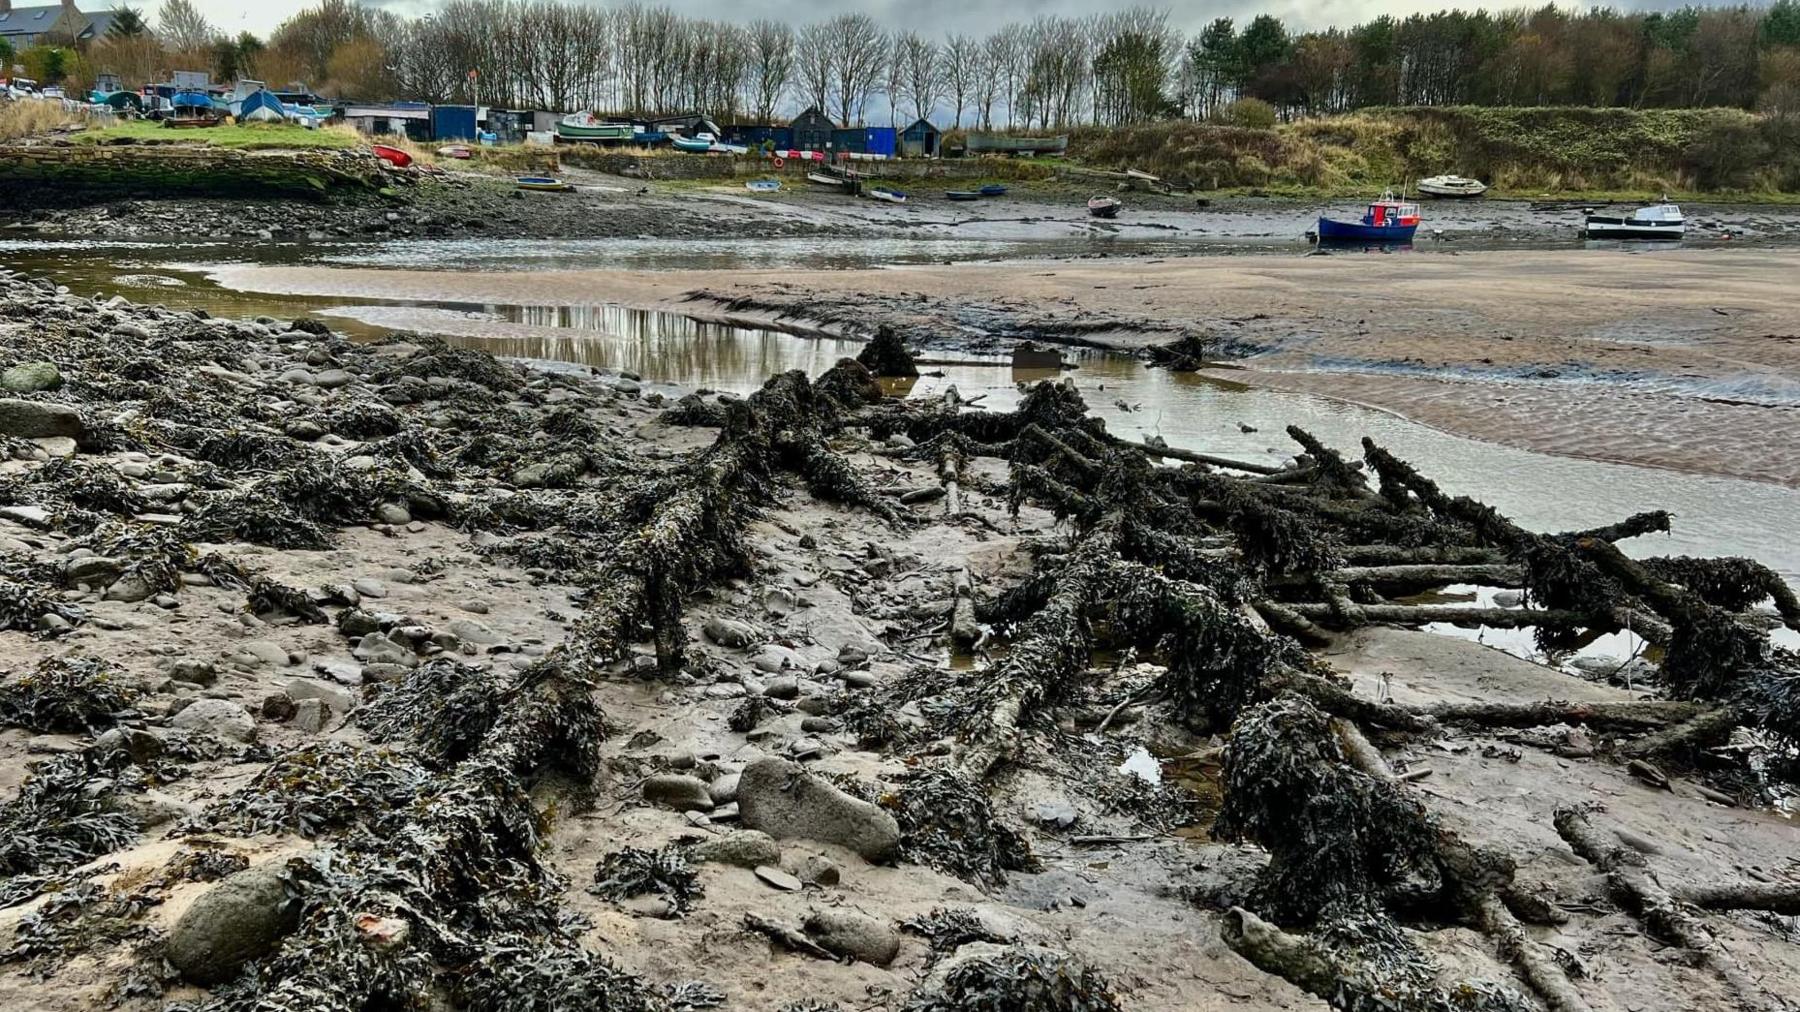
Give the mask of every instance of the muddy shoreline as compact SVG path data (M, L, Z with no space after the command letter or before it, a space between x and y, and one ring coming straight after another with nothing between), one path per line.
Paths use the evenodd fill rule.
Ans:
M1495 852L1482 873L1547 900L1520 908L1536 945L1583 954L1565 983L1595 1007L1729 1004L1800 981L1800 948L1754 907L1704 913L1710 944L1669 960L1581 843L1590 827L1636 846L1669 884L1789 880L1800 862L1782 806L1794 795L1733 753L1655 752L1657 783L1616 753L1724 699L1683 689L1681 666L1586 651L1587 678L1419 628L1449 614L1398 602L1453 579L1524 586L1523 545L1568 565L1618 564L1609 547L1672 523L1647 513L1571 541L1493 524L1484 536L1403 462L1369 451L1381 488L1301 431L1272 482L1214 467L1159 467L1106 432L1072 390L1044 383L1015 411L986 411L947 393L916 404L885 399L860 363L776 377L750 398L656 389L624 371L530 369L420 336L357 344L316 321L229 320L59 292L54 281L0 275L7 457L0 467L6 667L0 673L0 1006L33 1010L235 1008L261 1000L364 1003L400 993L485 1012L529 996L552 1008L595 999L632 1012L718 1007L764 1012L1040 1007L1050 1011L1326 1008L1316 978L1278 958L1284 944L1318 945L1344 985L1382 994L1499 993L1515 1009L1553 982L1501 940L1512 913L1458 924L1470 901L1381 869L1394 833L1439 877L1465 874L1448 845ZM1698 592L1623 570L1632 596L1466 606L1493 623L1599 624L1595 608L1644 608L1649 636ZM1681 561L1654 564L1727 601L1703 621L1763 630L1779 619L1736 585L1766 575ZM1351 863L1292 863L1302 834L1323 834ZM1310 790L1322 807L1287 833L1268 820ZM1298 916L1286 904L1328 888L1351 902ZM1341 871L1314 887L1283 877L1304 866ZM1391 564L1424 550L1448 569ZM1300 780L1253 757L1289 755Z

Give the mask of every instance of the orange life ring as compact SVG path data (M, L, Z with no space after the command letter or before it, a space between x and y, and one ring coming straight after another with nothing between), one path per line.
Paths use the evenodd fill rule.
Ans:
M778 170L784 168L785 162L783 158L779 156L775 156L772 160L772 167Z

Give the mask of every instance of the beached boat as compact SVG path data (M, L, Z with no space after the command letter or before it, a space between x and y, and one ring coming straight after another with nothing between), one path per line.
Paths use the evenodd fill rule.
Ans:
M516 178L516 184L519 189L526 190L552 192L561 192L572 191L576 188L571 184L558 178L542 176L524 176Z
M946 191L945 196L948 200L955 201L975 201L980 199L981 193L975 190L952 190Z
M710 136L690 138L678 136L670 137L670 144L678 150L689 153L710 153L713 143Z
M868 189L865 194L872 199L893 203L905 203L908 198L906 193L886 187L876 186Z
M993 197L1005 195L1007 191L1007 186L999 184L988 184L981 186L978 192L982 197Z
M850 191L857 185L856 180L828 174L821 172L808 172L807 177L808 181L816 185L836 189L842 191Z
M1487 184L1475 179L1453 175L1440 175L1421 179L1416 186L1421 195L1437 198L1470 198L1482 196L1488 189Z
M1662 203L1641 208L1624 217L1585 215L1584 238L1661 241L1680 241L1685 233L1685 220L1678 205Z
M472 157L472 151L467 145L447 145L438 149L437 154L442 157L457 159L468 159Z
M608 122L598 119L588 112L580 112L563 117L555 126L556 137L560 141L591 142L625 142L633 140L638 131L637 127L630 123Z
M781 181L773 179L748 180L745 185L749 191L759 193L766 193L779 192L782 188Z
M289 118L279 99L272 93L265 89L258 89L236 103L236 117L241 122L282 122Z
M1086 207L1091 216L1102 218L1115 218L1122 206L1121 202L1115 198L1104 196L1096 196L1087 201Z
M409 153L401 149L387 145L377 144L372 146L373 153L379 159L397 168L405 168L411 165L413 160Z
M1348 222L1321 216L1318 220L1316 236L1319 242L1407 242L1412 239L1420 223L1419 205L1396 200L1391 194L1384 194L1382 198L1370 204L1360 221Z

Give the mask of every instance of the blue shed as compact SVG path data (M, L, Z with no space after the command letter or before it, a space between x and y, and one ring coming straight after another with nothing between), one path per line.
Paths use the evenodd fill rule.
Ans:
M450 141L455 140L468 141L477 140L476 110L474 106L441 105L432 107L431 116L433 139L440 141Z
M895 156L897 135L895 128L851 128L834 130L832 137L832 151L845 152L891 157Z
M767 148L775 150L787 150L793 148L793 129L788 127L754 124L737 124L724 127L725 139L730 143L743 145L754 149Z
M900 133L899 145L901 154L907 157L937 158L940 153L941 133L928 119L920 118Z

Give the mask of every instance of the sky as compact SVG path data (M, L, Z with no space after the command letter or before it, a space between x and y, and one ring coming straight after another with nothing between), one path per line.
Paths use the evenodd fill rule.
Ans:
M1029 20L1040 14L1075 16L1118 8L1131 0L862 0L815 0L803 5L790 0L661 0L667 6L685 15L743 21L760 18L814 20L849 11L865 11L887 27L944 33L955 31L981 35L1010 21ZM1189 1L1148 5L1167 7L1176 26L1190 35L1215 17L1232 16L1242 23L1260 12L1279 15L1291 29L1312 29L1338 25L1346 26L1384 13L1399 16L1458 5L1451 0L1273 0L1265 3L1230 1L1199 3ZM197 6L219 28L232 34L247 30L265 36L288 16L310 5L309 0L195 0ZM407 15L430 10L434 0L379 0L378 4ZM1664 9L1680 5L1686 0L1615 0L1614 5L1625 9ZM1466 0L1460 6L1499 8L1526 5L1526 0ZM84 7L106 7L105 0L77 0ZM161 0L138 0L148 11L155 12Z

